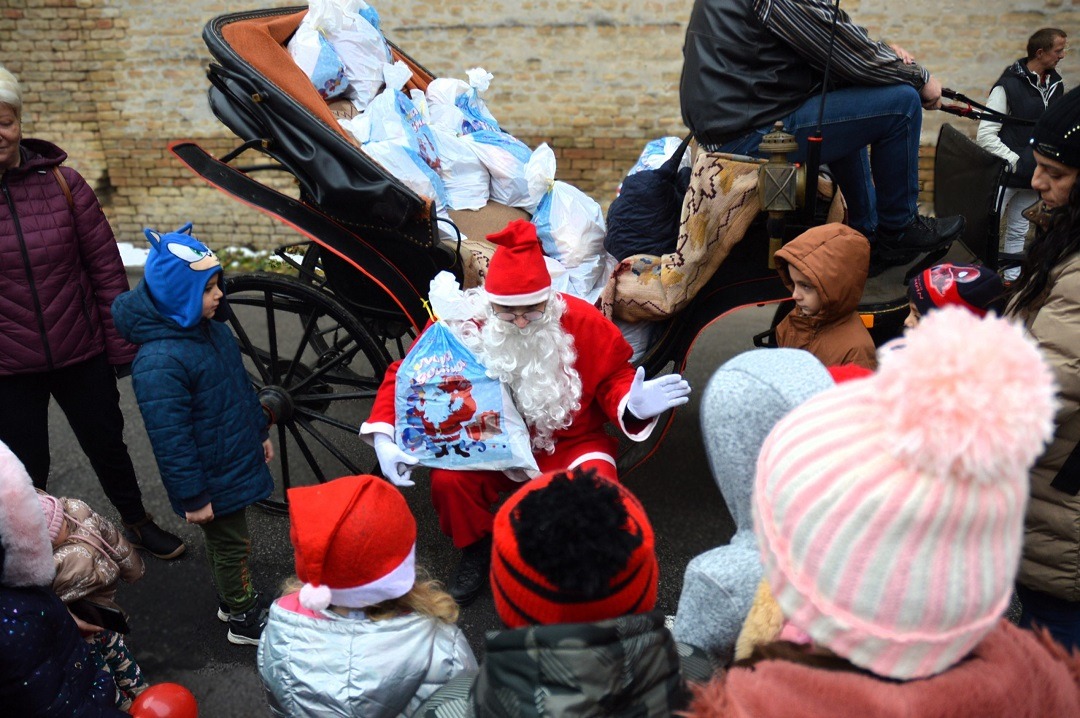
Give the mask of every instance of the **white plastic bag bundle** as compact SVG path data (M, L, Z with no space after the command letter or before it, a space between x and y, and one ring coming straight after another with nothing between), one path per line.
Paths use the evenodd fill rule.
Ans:
M439 173L445 184L449 206L456 210L470 210L481 209L487 204L490 194L490 174L470 145L465 142L462 137L447 129L436 125L431 128L436 140L440 160Z
M438 78L429 83L426 93L432 124L451 130L458 134L466 134L481 130L501 132L500 126L488 109L481 96L488 88L493 75L482 68L477 67L467 71L469 82L451 78Z
M601 255L593 257L571 269L567 269L563 274L557 277L553 276L552 283L553 288L557 291L575 296L592 304L596 303L618 261L605 251Z
M606 255L603 245L606 232L603 211L599 204L579 189L567 183L555 180L556 161L553 149L542 143L533 153L525 168L531 201L526 209L532 211L532 220L546 255L554 258L570 270L582 264Z
M367 142L394 142L409 147L433 169L438 170L439 158L435 139L421 111L401 89L413 74L405 63L400 61L393 64L383 64L385 87L370 103L364 113L368 125Z
M363 145L362 150L382 166L392 175L419 195L432 199L438 212L444 212L447 204L447 197L445 187L439 175L411 148L393 141L370 141Z
M485 130L501 132L501 128L480 95L489 88L493 75L479 66L466 71L469 79L469 89L456 97L455 104L462 111L464 118L463 132L468 133Z
M379 91L383 84L382 66L392 61L391 51L381 32L365 18L364 13L371 15L373 9L363 0L310 0L308 14L305 21L310 17L311 21L333 47L342 62L349 85L345 96L352 100L359 110L363 110Z
M529 189L524 173L525 165L532 153L525 144L508 133L483 130L461 136L481 160L491 177L490 190L490 198L505 205L523 208L529 206Z
M636 163L627 174L628 176L647 169L653 170L657 169L677 151L684 138L670 136L661 138L655 139L647 143ZM680 167L691 167L690 153L685 153L680 163Z
M657 170L677 151L682 142L682 138L674 136L668 136L649 141L643 150L638 159L627 174L629 176L645 170ZM691 167L691 158L689 152L685 152L679 164L679 169ZM621 193L622 183L616 189L617 196Z
M302 21L287 46L290 56L311 80L316 89L324 100L330 100L346 92L349 87L343 63L332 46L315 26L311 11Z
M432 126L439 127L461 135L464 124L464 114L455 104L458 95L468 90L468 84L461 80L452 78L436 78L430 82L425 92Z

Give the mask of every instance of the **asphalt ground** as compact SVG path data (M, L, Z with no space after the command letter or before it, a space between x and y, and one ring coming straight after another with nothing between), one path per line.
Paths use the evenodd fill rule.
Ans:
M212 585L200 530L172 513L128 378L120 381L122 408L127 421L125 435L147 506L161 526L183 537L189 548L178 560L162 561L147 556L147 573L138 583L120 586L117 600L131 616L133 629L127 639L150 682L174 681L190 688L199 700L201 717L238 718L268 714L255 666L256 648L227 643L227 627L216 618L217 597ZM670 614L676 611L684 568L692 556L728 541L733 530L731 519L708 470L698 426L698 398L713 370L729 357L752 347L750 336L768 327L773 307L744 309L716 321L699 339L692 350L685 373L694 390L689 404L677 410L671 427L653 457L624 481L641 499L654 526L661 573L658 608ZM118 522L119 517L104 496L91 469L55 402L50 412L50 437L52 448L51 493L82 498L100 512ZM287 518L253 507L248 512L253 548L251 568L258 589L274 596L294 570ZM459 554L441 533L429 497L426 470L416 470L417 486L402 489L418 521L418 561L437 579L448 581ZM463 611L459 622L478 656L482 656L485 633L500 628L489 592Z

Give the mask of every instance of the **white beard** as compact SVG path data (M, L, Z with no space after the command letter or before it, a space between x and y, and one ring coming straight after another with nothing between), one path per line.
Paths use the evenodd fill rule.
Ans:
M582 387L580 376L574 366L576 358L572 336L563 330L560 319L566 308L566 302L553 291L543 318L520 329L513 324L496 318L482 290L469 290L466 294L474 306L475 320L457 323L452 327L465 345L486 367L488 376L504 382L511 390L516 408L533 433L532 447L550 454L554 452L553 432L569 427L580 406Z

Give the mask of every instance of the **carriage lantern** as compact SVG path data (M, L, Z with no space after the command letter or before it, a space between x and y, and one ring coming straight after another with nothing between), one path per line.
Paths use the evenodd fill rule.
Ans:
M759 168L758 192L761 208L768 213L767 230L769 237L769 247L768 260L770 268L775 268L774 254L782 245L785 214L796 210L803 195L803 186L805 182L805 173L787 158L788 153L797 151L798 147L794 135L784 131L783 122L777 121L772 131L763 136L759 151L768 157L768 161Z

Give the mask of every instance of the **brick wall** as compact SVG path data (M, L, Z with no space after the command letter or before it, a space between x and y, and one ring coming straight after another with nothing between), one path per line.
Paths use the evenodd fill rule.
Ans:
M232 135L212 115L205 101L207 52L199 35L208 19L226 11L298 4L269 1L240 6L220 0L189 0L183 3L124 0L4 0L0 9L0 61L23 80L26 106L25 134L57 141L72 155L69 161L94 185L121 240L138 241L143 226L169 229L191 218L211 244L265 247L297 239L291 230L204 185L167 152L168 141L191 138L219 156L235 145ZM606 206L620 180L649 138L684 134L677 101L683 33L693 0L490 0L474 3L400 0L378 3L386 35L437 75L464 77L465 69L481 64L496 75L486 101L503 126L531 146L545 140L557 150L559 178L574 183ZM1080 7L1063 0L910 0L902 5L886 0L846 0L843 7L876 35L904 46L934 71L946 85L980 99L1008 61L1022 54L1026 37L1037 27L1052 25L1079 32ZM974 133L974 123L929 112L924 126L923 143L932 144L942 119ZM930 204L932 148L926 147L920 173L925 200ZM1069 82L1074 62L1070 56L1060 68ZM275 184L286 191L292 183L285 177Z

